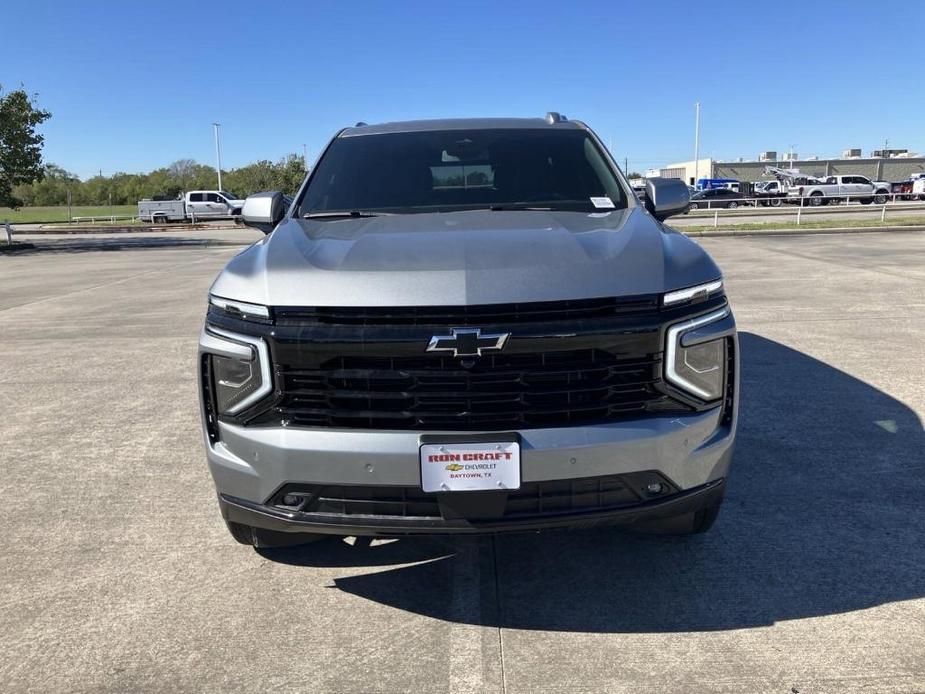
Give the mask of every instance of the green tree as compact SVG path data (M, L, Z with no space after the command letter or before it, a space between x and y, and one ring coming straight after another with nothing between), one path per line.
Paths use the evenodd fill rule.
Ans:
M35 96L31 96L21 89L4 94L0 85L0 207L19 207L22 201L13 195L13 187L41 180L44 172L42 167L41 150L44 139L35 129L52 115L48 111L37 109L33 103Z
M147 173L116 173L110 176L97 175L82 181L62 168L52 164L44 166L44 179L16 185L12 194L27 206L65 205L69 190L74 205L107 205L111 197L113 205L133 204L144 198L172 199L188 190L215 190L217 179L215 168L186 158ZM223 184L226 190L244 196L261 191L278 190L291 194L296 192L305 178L306 172L302 156L291 154L275 162L262 160L223 172Z
M82 185L81 181L73 174L54 164L47 164L44 168L42 179L28 184L19 184L13 188L13 196L20 200L23 206L66 205L68 190L75 196L74 201L78 200L76 196Z

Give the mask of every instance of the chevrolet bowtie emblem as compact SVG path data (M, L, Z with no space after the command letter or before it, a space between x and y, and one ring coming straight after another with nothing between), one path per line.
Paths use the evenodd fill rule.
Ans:
M510 333L493 334L482 334L480 328L452 328L449 335L444 336L436 335L432 337L427 348L427 352L452 352L454 357L467 356L482 356L483 351L500 351L510 336Z

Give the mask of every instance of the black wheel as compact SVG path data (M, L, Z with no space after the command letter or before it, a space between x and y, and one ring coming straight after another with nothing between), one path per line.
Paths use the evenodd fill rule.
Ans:
M781 204L781 199L779 198L772 198L769 202L770 206L775 207L779 207Z
M875 195L873 199L875 204L882 205L886 203L888 198L887 194L880 192Z
M738 206L738 202L734 201L732 201L728 203L727 208L730 209L736 209Z
M861 204L865 205L869 205L873 202L873 198L862 198L859 200Z
M271 548L292 546L315 543L331 537L330 535L313 533L293 533L277 532L254 527L226 520L226 525L233 538L239 543L257 548Z
M697 511L661 519L642 522L633 525L632 529L642 533L665 535L689 535L705 533L713 526L720 512L721 503L706 507Z
M691 210L695 210L699 209L699 204L696 202L691 202L689 206L690 211Z
M821 206L825 204L825 200L822 193L813 193L810 197L810 206Z

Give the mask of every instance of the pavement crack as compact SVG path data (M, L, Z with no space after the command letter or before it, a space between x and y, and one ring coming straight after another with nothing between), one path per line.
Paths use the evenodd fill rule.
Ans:
M506 683L506 675L504 657L503 632L503 605L501 597L501 593L498 562L497 541L496 537L492 535L491 542L493 565L495 599L496 609L499 661L501 680L501 693L505 694L507 690Z

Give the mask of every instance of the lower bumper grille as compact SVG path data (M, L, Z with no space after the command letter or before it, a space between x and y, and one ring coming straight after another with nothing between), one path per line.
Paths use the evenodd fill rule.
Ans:
M501 519L518 519L570 513L590 512L630 506L668 496L679 491L672 482L655 470L633 473L586 478L524 483L520 489L508 492ZM269 503L281 509L303 513L394 518L442 518L441 497L454 495L429 494L416 487L330 486L289 484L276 493ZM288 495L296 495L302 499L297 508L283 504L283 498ZM656 495L648 491L649 484L661 484L660 490ZM506 492L487 492L483 494L496 496ZM464 495L477 495L479 492L468 492Z

